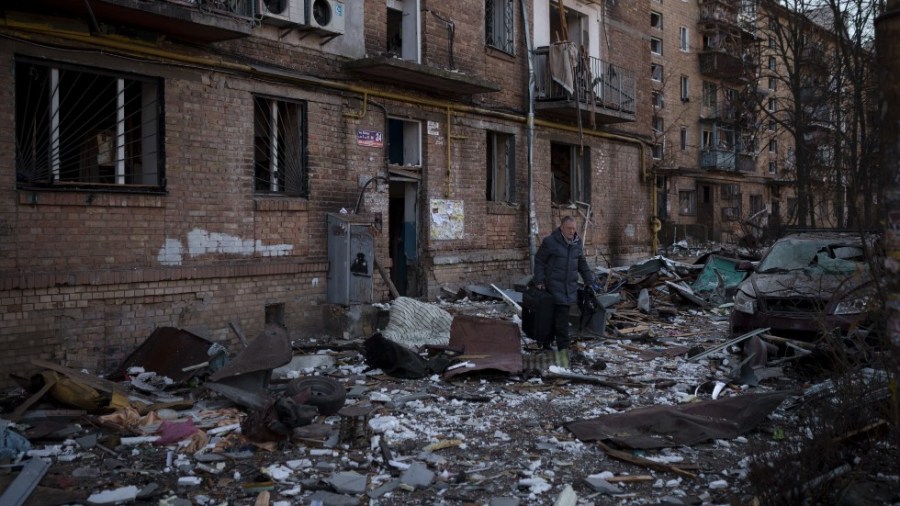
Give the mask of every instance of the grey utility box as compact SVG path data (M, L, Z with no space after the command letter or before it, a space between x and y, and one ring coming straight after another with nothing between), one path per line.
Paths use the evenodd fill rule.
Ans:
M367 304L373 302L373 278L374 256L373 239L371 231L372 219L366 216L327 213L327 243L329 263L327 285L327 303L344 305Z

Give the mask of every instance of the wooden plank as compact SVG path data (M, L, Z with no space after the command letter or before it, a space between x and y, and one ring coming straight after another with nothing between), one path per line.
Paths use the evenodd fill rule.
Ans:
M16 409L9 419L14 422L18 422L27 409L40 399L56 384L57 381L54 377L51 381L47 381L39 391L30 397L20 405Z
M73 369L41 359L31 359L31 363L36 366L56 371L74 380L79 381L100 391L107 393L111 393L115 392L124 393L126 388L114 382L77 371Z

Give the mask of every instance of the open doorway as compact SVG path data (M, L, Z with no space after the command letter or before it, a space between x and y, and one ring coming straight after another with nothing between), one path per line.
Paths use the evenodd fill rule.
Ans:
M418 183L392 180L389 187L389 233L390 255L392 261L391 280L401 296L417 296L419 289L417 263L417 203Z

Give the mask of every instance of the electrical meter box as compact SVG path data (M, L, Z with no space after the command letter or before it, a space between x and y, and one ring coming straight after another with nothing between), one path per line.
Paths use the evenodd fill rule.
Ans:
M327 303L346 305L367 304L373 302L373 284L374 250L372 231L373 219L368 216L327 213L327 244L329 264L327 278Z

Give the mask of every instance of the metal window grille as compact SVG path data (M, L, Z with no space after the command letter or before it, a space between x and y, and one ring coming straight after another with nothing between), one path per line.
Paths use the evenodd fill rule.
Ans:
M514 5L512 0L486 0L485 5L485 18L486 44L493 47L510 54L514 54Z
M258 193L270 193L294 196L308 196L308 174L305 156L306 152L306 133L305 104L301 103L258 96L254 98L254 190Z
M160 80L108 71L26 61L17 61L15 69L16 149L17 186L52 185L73 188L89 186L140 186L146 189L159 189L163 184L161 142L162 109Z

